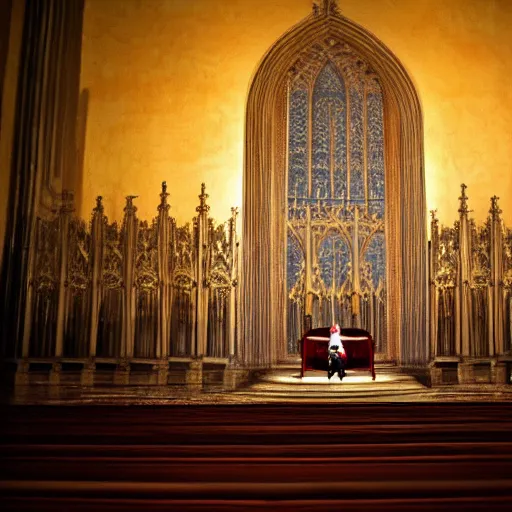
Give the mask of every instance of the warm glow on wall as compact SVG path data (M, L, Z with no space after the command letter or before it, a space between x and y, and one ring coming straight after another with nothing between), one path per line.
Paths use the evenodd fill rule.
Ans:
M231 206L241 206L245 104L251 77L265 52L286 30L311 12L311 0L155 0L142 2L133 0L86 0L81 86L90 92L86 137L81 214L88 218L97 194L105 197L106 212L111 219L121 218L125 195L136 194L140 217L149 219L155 215L161 181L168 180L172 215L181 223L190 221L195 213L201 181L206 183L213 218L227 220ZM450 223L456 219L460 182L466 182L474 215L482 221L489 207L489 197L498 194L506 221L512 224L512 179L509 166L512 159L512 94L507 75L512 67L512 39L508 30L512 23L512 2L505 0L385 0L341 0L342 13L375 34L398 56L417 86L424 111L426 184L428 209L437 209L442 222Z

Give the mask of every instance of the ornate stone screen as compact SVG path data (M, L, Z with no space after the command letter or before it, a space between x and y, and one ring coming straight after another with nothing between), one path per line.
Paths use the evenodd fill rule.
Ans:
M335 321L345 326L362 327L370 331L376 340L380 351L385 350L386 324L386 244L384 230L385 191L383 105L381 88L375 74L347 45L328 40L316 45L298 60L290 72L288 102L287 227L287 251L286 268L288 312L288 353L297 352L297 340L301 337L305 315L311 315L312 327L325 326Z

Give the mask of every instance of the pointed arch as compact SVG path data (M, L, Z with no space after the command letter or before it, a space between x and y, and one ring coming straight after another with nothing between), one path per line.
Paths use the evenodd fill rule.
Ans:
M423 125L420 101L411 79L397 57L372 34L357 24L329 9L321 11L317 10L282 36L269 50L258 67L251 84L247 101L245 138L241 302L241 351L246 362L254 366L270 366L286 355L286 335L283 314L285 310L286 196L286 140L288 80L297 62L307 50L322 52L317 42L346 45L366 60L378 78L382 92L384 116L385 178L385 225L387 245L387 323L388 357L404 364L423 363L427 361L427 243L423 143Z
M328 60L317 75L313 83L312 104L312 134L311 139L319 143L311 145L312 171L312 186L310 194L314 198L318 193L320 197L342 197L343 193L335 190L335 185L343 186L346 182L346 178L341 176L340 168L336 169L330 180L330 157L329 146L330 142L329 127L330 110L340 113L334 117L337 128L334 145L341 154L336 156L343 169L346 169L346 155L347 151L346 136L346 126L347 122L346 109L346 99L347 93L344 79L333 64ZM335 176L339 179L334 180Z

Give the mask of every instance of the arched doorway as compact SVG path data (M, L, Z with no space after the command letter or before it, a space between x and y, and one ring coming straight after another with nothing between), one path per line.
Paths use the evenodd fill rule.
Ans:
M268 366L287 356L292 345L288 338L289 318L293 313L289 303L290 291L287 286L287 249L293 246L288 237L290 231L289 212L294 191L288 190L289 150L290 93L295 78L311 75L317 78L322 71L342 79L348 62L353 70L364 69L365 76L375 79L380 91L383 120L383 170L384 178L382 228L377 229L385 243L385 311L383 328L387 357L402 363L424 363L428 357L426 312L427 308L426 217L423 154L423 129L419 99L410 79L397 58L373 35L337 13L333 2L324 2L323 6L284 35L269 51L258 68L251 85L247 105L244 179L241 344L241 351L246 362L255 366ZM336 194L343 193L343 180L335 174L343 172L343 166L335 166L325 169L326 179L317 182L318 194L327 196L326 183ZM350 238L330 229L326 235L330 241L332 266L343 255ZM340 95L337 107L332 94L327 119L340 123L343 117L335 110L342 104ZM308 175L308 199L315 199L313 172ZM314 297L307 293L303 308L313 312ZM317 250L329 254L328 244L319 236ZM354 211L364 216L366 205L363 201ZM336 145L329 150L336 152L342 150ZM377 244L369 238L366 245ZM344 293L336 287L335 294ZM309 118L307 126L314 126ZM345 172L351 168L345 164Z

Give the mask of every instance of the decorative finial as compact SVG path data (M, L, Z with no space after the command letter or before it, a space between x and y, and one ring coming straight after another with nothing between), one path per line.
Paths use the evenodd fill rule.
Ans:
M102 201L103 201L103 197L101 196L97 196L96 199L96 206L93 211L98 213L101 214L104 212L104 207Z
M438 231L439 223L439 221L436 216L437 212L437 209L435 209L430 211L431 217L431 235L433 238Z
M502 211L499 207L498 204L499 196L498 198L495 194L491 199L491 208L489 211L493 218L494 219L498 218Z
M339 14L339 8L337 4L337 0L313 0L313 12L315 16L326 16L335 15Z
M167 198L169 195L167 192L167 186L166 181L162 181L162 190L160 194L160 200L161 198L160 204L158 207L158 211L168 211L170 207L170 206L167 202Z
M209 211L210 207L206 204L206 200L209 196L205 192L205 183L201 183L201 195L199 195L200 202L200 206L196 207L196 211L199 213L204 213Z
M469 211L467 204L467 202L468 198L465 192L467 188L467 187L464 183L462 184L461 185L461 196L459 197L460 205L458 212L462 215L466 215Z
M239 211L238 207L231 207L231 217L229 220L230 232L230 236L233 237L235 232L236 230L236 222ZM234 241L234 240L235 239L231 238L231 242Z
M133 204L133 199L137 198L139 196L133 195L128 195L130 196L126 196L126 205L124 209L124 211L128 213L129 214L134 214L137 210L137 209Z

